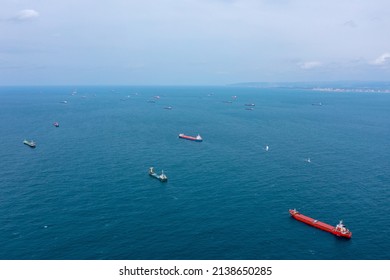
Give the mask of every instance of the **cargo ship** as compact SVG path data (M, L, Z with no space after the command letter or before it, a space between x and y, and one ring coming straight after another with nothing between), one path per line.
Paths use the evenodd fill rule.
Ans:
M168 178L167 177L164 173L163 170L159 176L158 174L154 172L154 168L152 167L150 167L149 170L149 174L150 176L155 178L161 181L162 182L167 182Z
M300 213L296 210L294 209L290 209L289 212L292 217L297 220L307 224L314 227L328 232L340 237L343 237L349 239L351 238L352 234L344 225L342 221L341 220L337 226L335 227L331 225L327 224L304 215Z
M179 134L179 138L185 139L198 142L202 142L203 141L202 137L198 134L196 137L190 136L188 136L184 134Z
M24 140L23 142L24 144L30 146L28 147L35 148L36 147L36 143L35 142L31 140L32 141Z

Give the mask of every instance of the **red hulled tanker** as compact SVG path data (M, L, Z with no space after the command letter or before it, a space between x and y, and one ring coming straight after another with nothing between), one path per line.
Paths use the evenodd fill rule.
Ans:
M337 236L343 237L349 239L351 238L352 234L343 224L341 220L338 225L335 227L331 225L327 224L304 215L300 213L296 210L294 209L290 209L289 212L293 218L309 225L317 228L331 233Z

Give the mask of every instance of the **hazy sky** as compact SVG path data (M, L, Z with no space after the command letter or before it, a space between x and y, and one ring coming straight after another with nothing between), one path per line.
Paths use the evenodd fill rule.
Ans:
M172 85L212 85L245 82L364 80L375 80L390 81L390 0L198 0L115 0L107 1L85 0L0 0L0 85L59 85L102 84Z

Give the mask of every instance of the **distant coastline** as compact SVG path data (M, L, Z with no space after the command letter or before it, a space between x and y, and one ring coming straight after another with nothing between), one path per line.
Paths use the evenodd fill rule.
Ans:
M368 93L390 93L390 89L382 89L364 88L326 88L316 87L318 88L313 88L311 89L315 91L330 92L349 92Z
M372 82L350 81L336 81L334 82L272 82L253 82L237 83L226 85L233 87L244 87L267 88L274 88L303 89L326 92L345 92L368 93L390 93L390 82Z

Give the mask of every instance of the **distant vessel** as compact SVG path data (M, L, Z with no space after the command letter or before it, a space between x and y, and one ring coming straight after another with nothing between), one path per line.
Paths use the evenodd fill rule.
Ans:
M53 124L55 127L59 127L59 123L58 122L54 122Z
M322 102L318 102L320 103L312 103L313 106L322 106Z
M164 173L163 170L159 176L158 174L154 172L154 168L152 167L150 167L149 170L149 175L161 181L162 182L167 182L168 178L167 177Z
M168 107L164 107L164 109L171 110L172 110L172 107L170 106L166 106Z
M311 163L311 159L309 157L308 159L307 157L306 162Z
M36 143L35 142L31 140L32 141L24 140L23 142L24 144L30 146L28 147L35 148L36 147Z
M196 137L190 136L188 136L184 134L179 134L179 138L185 139L198 142L202 142L203 141L202 137L198 134Z
M253 111L255 109L252 107L246 107L245 110L248 110Z
M63 101L59 102L61 103L66 104L69 102L65 100Z
M256 105L253 103L248 103L244 105L246 106L250 106L254 107Z
M335 227L330 225L314 219L304 215L300 213L296 210L294 209L290 209L289 212L292 217L297 220L307 224L309 225L320 229L331 233L335 235L340 237L344 237L350 239L352 235L352 231L351 233L344 225L342 221L340 221L338 225Z
M265 151L268 151L269 150L269 146L268 145L265 147Z

